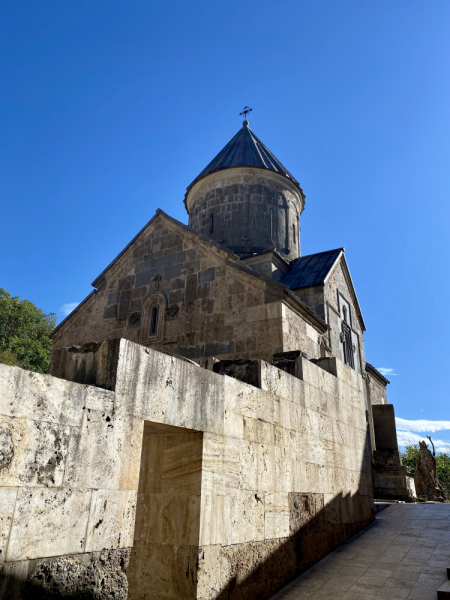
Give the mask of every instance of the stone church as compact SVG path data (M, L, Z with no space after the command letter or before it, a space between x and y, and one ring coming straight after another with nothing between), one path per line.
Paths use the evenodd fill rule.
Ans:
M300 184L244 122L237 134L187 187L184 203L190 219L187 227L158 208L155 215L93 282L94 291L54 330L51 375L40 375L0 364L0 433L9 445L0 462L0 520L4 525L0 545L0 586L10 598L35 598L54 590L81 590L94 598L198 600L267 600L287 583L374 520L374 499L412 500L414 491L398 451L393 406L386 401L387 379L366 361L363 335L366 328L343 248L302 256L300 249L300 222L306 199Z
M309 360L335 356L360 374L367 372L363 336L365 324L342 247L303 257L300 250L300 219L305 206L305 196L298 182L273 155L244 121L242 128L188 187L184 201L190 219L187 227L159 209L151 220L93 282L94 291L57 327L52 336L56 348L118 338L125 338L161 351L180 355L202 364L209 357L220 359L259 358L272 363L273 355L289 351L301 351ZM373 403L383 403L386 380L372 368Z

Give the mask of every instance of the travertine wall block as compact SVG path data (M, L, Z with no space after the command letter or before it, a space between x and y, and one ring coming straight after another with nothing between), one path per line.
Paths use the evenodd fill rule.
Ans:
M134 599L193 599L269 597L290 579L308 567L373 519L370 455L361 377L336 361L336 376L300 355L294 375L260 360L253 362L261 388L123 340L118 345L114 392L0 365L0 433L13 450L4 453L6 463L0 471L0 539L6 559L4 573L32 573L29 560L75 560L105 552L129 552L128 597Z
M82 552L85 548L87 527L92 496L92 491L67 488L54 489L42 487L19 488L14 513L14 517L6 557L6 561L16 561L36 558L46 556L55 556Z

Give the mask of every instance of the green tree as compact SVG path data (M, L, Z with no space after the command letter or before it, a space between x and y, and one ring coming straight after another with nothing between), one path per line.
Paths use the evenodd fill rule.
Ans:
M446 491L450 494L450 453L447 453L440 452L436 454L436 459L437 477L439 481Z
M412 444L405 447L405 452L401 454L402 461L403 465L409 468L411 477L414 477L418 462L420 453L418 444Z
M52 313L46 314L31 302L27 300L21 300L17 297L12 297L5 289L0 289L0 363L19 366L26 369L42 373L47 373L50 365L52 345L49 335L56 325L56 316Z
M437 452L435 457L436 459L436 464L437 478L446 491L450 494L450 453L444 452ZM405 447L405 452L401 454L403 465L409 467L411 477L414 477L418 462L420 453L418 444L412 444Z

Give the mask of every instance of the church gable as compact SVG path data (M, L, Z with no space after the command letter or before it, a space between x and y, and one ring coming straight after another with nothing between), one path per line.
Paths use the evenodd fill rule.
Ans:
M281 282L293 289L295 294L329 325L328 338L328 350L359 372L363 372L364 360L364 353L363 334L365 326L357 297L345 257L344 248L332 250L302 257L293 262L291 271L282 278Z
M329 332L330 345L337 356L344 362L360 373L364 372L365 358L363 335L365 325L344 253L343 253L326 278L323 290L323 299L327 320L330 327Z
M210 282L215 279L215 266L222 264L228 253L204 240L160 211L101 274L93 283L98 288L52 334L57 346L64 345L64 340L79 344L92 339L92 332L96 331L96 339L123 337L140 342L144 341L139 335L142 319L149 319L145 312L152 296L160 308L160 321L176 320L181 302L189 303L199 298L205 301L204 310L212 312L212 303L208 301ZM88 323L84 323L83 316L89 311Z

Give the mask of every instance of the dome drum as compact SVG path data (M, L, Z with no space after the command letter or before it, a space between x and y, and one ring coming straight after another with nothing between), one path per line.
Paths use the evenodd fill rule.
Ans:
M218 172L210 175L197 182L187 194L186 203L189 214L189 227L194 230L224 245L243 258L245 258L271 250L276 250L291 260L300 256L299 221L304 205L304 198L298 187L279 174L267 170L241 167Z
M300 216L304 208L305 197L299 183L251 130L245 120L243 126L238 132L187 188L185 203L189 218L189 228L224 245L242 258L248 258L274 249L290 260L300 257Z

